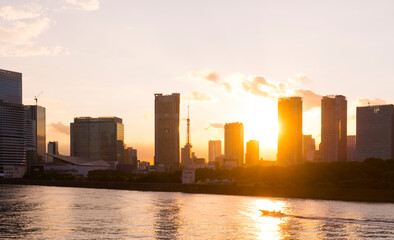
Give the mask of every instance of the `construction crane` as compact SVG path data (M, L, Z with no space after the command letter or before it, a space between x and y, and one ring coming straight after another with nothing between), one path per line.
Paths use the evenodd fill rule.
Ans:
M39 96L44 92L42 90L39 94L34 97L35 103L36 101L36 107L38 104L38 100Z

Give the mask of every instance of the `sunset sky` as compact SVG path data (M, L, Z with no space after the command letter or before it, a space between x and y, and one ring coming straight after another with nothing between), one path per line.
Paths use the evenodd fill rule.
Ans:
M125 141L128 146L137 148L140 160L152 160L154 153L154 93L181 93L181 119L185 118L190 104L191 132L193 148L197 156L207 157L208 139L223 139L223 123L240 121L245 124L245 141L256 139L260 141L261 158L275 160L277 140L277 97L295 95L304 97L304 134L312 134L320 143L320 95L341 94L348 98L348 134L355 134L355 109L359 105L393 103L394 49L394 1L228 1L180 1L80 0L36 1L0 0L0 68L23 73L23 104L34 104L34 96L43 90L38 103L47 109L47 141L58 140L62 154L69 154L69 125L74 117L89 116L116 116L123 119L125 127ZM181 147L185 144L186 121L181 121Z

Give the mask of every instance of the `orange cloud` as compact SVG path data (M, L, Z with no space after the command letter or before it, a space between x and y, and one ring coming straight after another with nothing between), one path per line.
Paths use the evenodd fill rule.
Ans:
M190 77L196 79L201 79L216 83L218 83L220 80L220 75L214 70L208 69L204 69L197 73L193 72L189 74Z
M251 81L246 79L243 79L242 84L242 86L245 91L258 96L267 97L272 97L269 92L261 90L261 87L266 86L267 86L270 88L275 88L275 86L269 83L268 82L264 77L260 76L255 76Z
M321 106L321 102L322 96L313 92L312 90L310 90L298 89L293 92L297 95L298 95L302 96L304 104L304 111L307 111L313 109L311 108L316 108Z
M68 135L70 134L70 131L69 126L64 125L62 122L57 122L59 123L50 123L50 130L57 133L60 133Z
M185 97L183 98L186 100L195 101L204 102L213 100L213 99L209 94L195 91L193 91Z
M205 128L205 130L210 131L217 129L224 129L224 123L215 121L214 122L210 122L208 126L208 127Z

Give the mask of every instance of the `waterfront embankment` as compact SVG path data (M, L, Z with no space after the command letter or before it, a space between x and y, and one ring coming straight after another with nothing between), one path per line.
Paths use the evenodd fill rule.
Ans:
M292 198L319 199L324 200L356 201L365 202L387 202L394 203L394 189L374 189L352 188L322 187L293 187L295 186L279 187L251 186L227 185L203 184L158 183L119 182L91 181L74 181L52 180L13 179L0 179L0 184L30 185L51 186L67 187L90 188L116 189L123 190L154 191L193 193L216 194L235 195L254 196L269 197Z

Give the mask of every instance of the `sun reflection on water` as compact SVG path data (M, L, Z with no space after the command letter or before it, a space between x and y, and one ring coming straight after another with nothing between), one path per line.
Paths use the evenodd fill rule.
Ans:
M259 239L281 239L285 236L282 235L281 226L285 221L285 217L264 216L261 214L260 209L262 210L273 211L285 213L285 203L280 201L275 201L267 199L261 199L255 201L256 214L252 216L255 221L256 229L260 230L256 233Z

